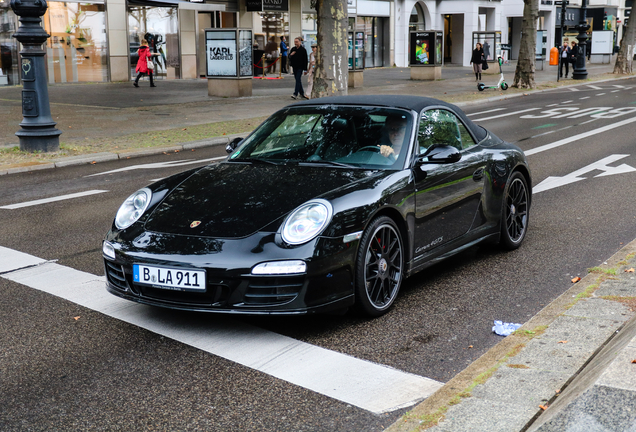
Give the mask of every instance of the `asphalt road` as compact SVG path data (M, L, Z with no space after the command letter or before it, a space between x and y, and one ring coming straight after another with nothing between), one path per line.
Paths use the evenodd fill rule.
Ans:
M586 85L465 107L471 118L505 140L516 143L528 154L535 191L528 236L520 250L505 253L489 247L474 247L407 280L391 312L375 320L333 315L286 318L241 318L152 310L163 321L231 327L246 324L335 352L445 383L501 339L490 331L493 319L523 323L572 285L572 278L599 264L636 236L636 206L631 189L636 177L636 155L633 138L636 130L636 79L611 84ZM0 277L0 421L3 430L273 430L378 431L395 421L407 408L378 414L312 391L144 329ZM102 275L101 242L121 202L132 192L154 180L224 155L222 147L0 177L0 245L94 275ZM11 209L10 205L87 191L106 191L75 198ZM192 161L195 165L178 165L176 161Z

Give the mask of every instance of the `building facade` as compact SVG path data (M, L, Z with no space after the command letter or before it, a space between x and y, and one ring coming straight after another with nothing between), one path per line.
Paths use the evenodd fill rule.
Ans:
M194 79L205 75L205 47L204 28L249 28L253 30L255 44L266 56L264 67L275 71L281 35L286 37L288 46L293 45L293 38L302 34L307 46L316 39L316 15L309 0L205 0L200 2L177 0L72 0L64 2L49 1L47 11L43 18L43 27L51 36L46 43L47 72L50 83L127 81L134 79L138 48L142 39L148 40L151 50L157 54L156 79ZM347 0L350 33L361 48L361 62L365 68L397 66L408 66L409 32L413 30L435 30L443 32L443 63L468 66L476 42L483 43L490 61L500 55L510 60L518 57L523 9L523 0ZM561 29L561 7L554 5L552 0L540 0L540 13L537 28L538 55L549 56L550 47L560 45L561 37L572 37L572 27L579 18L580 0L571 0L566 10L565 31ZM19 85L19 44L10 36L17 30L18 22L9 5L9 0L0 0L0 85ZM587 16L593 30L599 28L615 30L618 45L625 18L631 10L631 0L590 0Z

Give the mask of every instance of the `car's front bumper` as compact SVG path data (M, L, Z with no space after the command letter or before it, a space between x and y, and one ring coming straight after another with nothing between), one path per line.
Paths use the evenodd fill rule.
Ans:
M342 239L319 238L303 246L291 248L279 247L267 240L267 236L257 236L252 238L237 240L225 240L213 250L195 251L185 254L170 249L174 244L171 239L162 238L165 250L160 253L149 242L139 241L139 237L132 242L118 242L113 238L106 238L115 248L115 258L104 257L108 292L123 298L146 304L182 310L251 314L299 314L344 308L353 304L354 263L357 250L357 241L345 244ZM141 264L177 268L206 270L206 291L196 292L166 289L133 282L133 264ZM261 262L299 259L308 263L305 274L275 275L253 275L250 270Z

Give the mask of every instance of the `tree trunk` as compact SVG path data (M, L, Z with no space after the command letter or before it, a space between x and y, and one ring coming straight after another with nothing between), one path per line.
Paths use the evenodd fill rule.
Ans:
M632 24L630 23L624 31L616 61L613 73L616 74L632 74L632 68L636 30L636 24Z
M313 87L311 97L315 98L339 95L346 95L348 91L348 16L346 0L316 0L317 22L317 42L316 63Z
M520 47L519 56L516 68L513 86L520 88L536 88L535 77L535 62L537 21L538 17L538 0L524 0L524 10L522 28L522 35L520 43Z

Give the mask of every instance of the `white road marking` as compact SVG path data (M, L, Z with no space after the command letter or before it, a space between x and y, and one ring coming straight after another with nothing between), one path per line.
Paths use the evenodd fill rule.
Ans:
M526 112L534 111L539 109L541 108L529 108L531 109L527 109L498 115L473 120L473 122L476 122L490 120L504 117L519 114Z
M575 92L581 91L577 88L573 87L569 87L569 90Z
M181 160L165 162L154 163L139 165L134 165L113 170L94 174L86 176L84 177L89 177L109 174L127 171L142 169L155 169L176 167L189 165L193 164L202 163L226 159L228 156L218 157L205 159L195 160Z
M388 412L414 405L432 394L442 386L440 382L322 348L239 322L228 325L228 320L218 323L213 320L189 320L164 314L157 313L157 309L118 298L106 291L104 278L83 272L0 246L0 276L4 278L51 294L112 317L270 375L280 379L377 414Z
M567 104L573 102L573 100L567 100L569 101L564 101L560 103L562 104Z
M602 90L603 88L598 86L592 85L588 85L586 86L592 89L598 90Z
M0 209L14 209L32 206L44 204L54 202L97 194L109 192L108 190L92 190L88 191L70 194L42 199L8 205L4 206L0 206Z
M495 108L497 109L493 109L485 111L478 112L476 113L467 114L465 115L470 116L484 114L499 111L506 109L504 108Z
M588 99L591 97L589 96L585 96L587 97L583 97L579 98L581 100Z
M525 151L525 153L527 156L535 154L555 148L561 146L601 133L629 124L636 122L636 116L619 122L604 126L600 128L569 137L561 140Z
M600 93L598 94L594 95L596 96L601 96L607 94L605 93Z
M533 189L533 193L537 193L586 179L587 178L581 176L595 170L603 171L603 173L597 175L594 177L599 177L625 173L635 172L636 168L623 164L617 167L607 166L611 163L629 156L624 154L620 154L616 155L612 155L562 177L550 176L537 185Z

